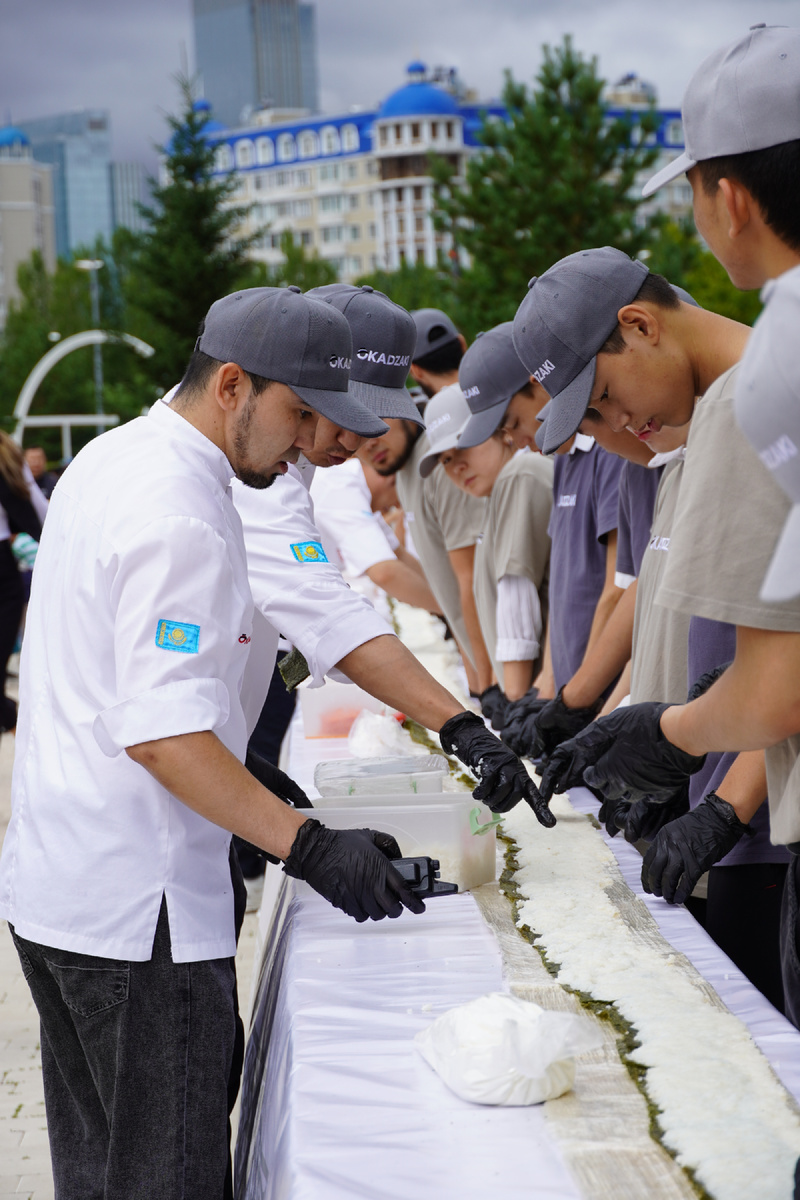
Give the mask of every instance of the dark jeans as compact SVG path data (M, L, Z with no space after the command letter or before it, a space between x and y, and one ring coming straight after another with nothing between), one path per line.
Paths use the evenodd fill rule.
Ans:
M782 899L788 866L781 863L751 863L728 866L713 866L709 871L706 931L764 996L780 1011L784 1011L784 999L781 975L780 932Z
M798 895L800 895L800 858L793 854L788 867L784 890L781 917L781 959L784 993L784 1013L794 1026L800 1029L800 949L798 937L800 933L800 910L798 904Z
M236 1018L235 966L232 958L180 964L172 963L166 905L162 903L150 962L118 961L50 948L24 940L11 930L41 1021L41 1045L45 1099L56 1200L224 1200L232 1196L228 1128Z

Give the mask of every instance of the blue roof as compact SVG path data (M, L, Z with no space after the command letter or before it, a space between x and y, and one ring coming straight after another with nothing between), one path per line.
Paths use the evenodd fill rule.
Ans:
M0 146L4 146L16 144L30 145L29 139L25 133L18 128L8 125L0 129Z
M378 119L422 115L459 115L459 106L455 98L443 89L431 83L420 81L409 83L391 94L381 105L377 115Z

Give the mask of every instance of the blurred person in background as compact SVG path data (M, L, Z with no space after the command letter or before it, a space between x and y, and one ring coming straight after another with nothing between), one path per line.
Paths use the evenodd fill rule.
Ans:
M12 548L12 542L19 535L25 535L38 544L43 526L32 501L32 490L37 490L20 449L8 435L0 430L0 668L3 692L0 698L0 732L13 731L16 726L16 702L5 694L8 661L15 648L25 601L23 582ZM47 504L39 493L40 509Z
M39 445L27 446L24 452L25 460L32 473L34 479L45 498L49 499L58 480L58 475L48 470L47 456L43 447Z

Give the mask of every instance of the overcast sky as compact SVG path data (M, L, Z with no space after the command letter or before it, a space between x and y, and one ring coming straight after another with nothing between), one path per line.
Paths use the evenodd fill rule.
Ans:
M800 0L671 0L667 4L629 0L316 0L322 110L335 114L357 104L368 109L403 82L405 66L411 58L457 67L465 81L486 98L498 95L506 66L520 79L530 80L538 68L543 42L558 43L565 33L572 33L577 47L587 55L598 55L602 77L612 80L631 70L655 84L661 105L678 107L685 86L695 67L710 51L759 22L800 25ZM193 70L192 0L0 0L0 123L87 107L110 110L115 159L143 161L152 170L155 163L153 145L165 137L164 113L178 107L174 77L186 61Z

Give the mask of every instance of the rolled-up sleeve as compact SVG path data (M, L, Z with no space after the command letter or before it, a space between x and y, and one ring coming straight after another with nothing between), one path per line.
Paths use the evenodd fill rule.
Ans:
M114 702L98 714L93 725L93 735L103 753L113 757L129 746L167 737L223 728L232 714L228 684L232 655L246 655L252 626L251 597L239 595L232 578L229 550L222 536L203 521L185 517L169 517L150 524L131 543L117 552L111 597L114 619Z

